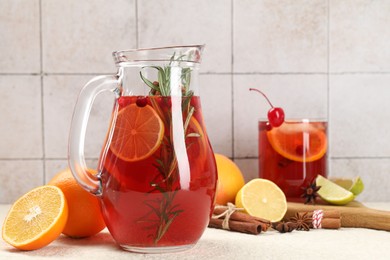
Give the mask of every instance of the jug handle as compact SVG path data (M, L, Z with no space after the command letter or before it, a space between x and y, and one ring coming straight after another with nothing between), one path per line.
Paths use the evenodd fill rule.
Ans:
M88 121L90 114L90 112L96 96L105 91L110 91L119 96L119 81L118 76L114 75L109 76L98 76L93 78L84 86L80 92L74 109L69 136L68 145L68 164L71 171L77 182L86 190L95 195L101 195L102 191L102 186L98 177L89 172L85 161L84 151L85 139Z

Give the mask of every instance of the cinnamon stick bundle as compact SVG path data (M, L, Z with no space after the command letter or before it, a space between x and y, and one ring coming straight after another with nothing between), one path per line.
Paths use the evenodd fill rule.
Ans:
M339 229L341 226L341 215L339 211L335 210L314 210L316 211L307 212L308 217L312 217L312 221L310 227L310 228L314 228L333 229ZM305 212L301 212L302 215Z
M229 230L237 232L252 234L256 235L266 231L271 225L271 222L267 220L251 216L245 213L237 211L241 209L237 209L234 205L229 202L227 206L223 206L217 205L214 210L213 215L209 223L209 227L214 228Z
M324 211L322 210L316 210L312 212L311 213L313 220L313 224L312 222L313 228L333 229L339 229L341 226L341 215L339 211L333 210ZM316 227L316 212L320 212L322 215L319 227Z

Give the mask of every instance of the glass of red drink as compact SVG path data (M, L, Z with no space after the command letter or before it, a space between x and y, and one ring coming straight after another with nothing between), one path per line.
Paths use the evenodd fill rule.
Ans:
M118 74L114 76L101 76L93 79L82 89L74 111L69 141L69 165L77 181L86 189L101 198L102 211L108 229L115 240L123 249L136 252L149 253L172 252L190 248L198 241L207 226L213 210L217 179L217 171L213 152L208 139L204 123L198 89L198 72L203 46L176 46L171 47L122 51L114 52L113 56L118 68ZM111 121L100 157L97 177L88 173L83 150L86 126L94 97L102 91L110 91L116 95L112 112Z
M264 120L260 120L258 125L259 173L259 177L269 179L278 185L283 191L288 199L299 198L303 193L305 188L314 181L317 175L327 176L328 147L327 128L327 120L311 120L307 119L295 120L286 120L278 127L270 127L268 119Z

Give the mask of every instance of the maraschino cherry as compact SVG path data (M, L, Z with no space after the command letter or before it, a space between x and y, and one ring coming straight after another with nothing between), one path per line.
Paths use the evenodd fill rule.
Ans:
M268 98L263 92L259 90L254 88L251 88L248 90L252 91L256 91L263 95L271 107L268 112L267 116L269 121L269 124L273 127L279 127L284 121L285 115L283 109L280 107L274 107Z

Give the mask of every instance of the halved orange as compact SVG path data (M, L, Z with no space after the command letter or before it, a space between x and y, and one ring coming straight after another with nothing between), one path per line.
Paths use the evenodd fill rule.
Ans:
M323 123L319 122L284 122L281 126L273 128L269 131L267 131L267 136L270 143L274 150L286 158L294 161L305 162L311 162L320 159L327 152L327 139Z
M155 110L149 104L141 108L134 103L127 106L119 111L116 119L115 126L110 146L113 153L121 159L126 161L133 162L145 159L152 155L160 146L164 135L164 124L163 122Z
M4 222L2 230L2 236L4 241L17 248L23 250L34 250L47 245L57 238L63 230L67 221L68 215L68 206L64 194L58 187L50 185L46 185L35 188L18 199L11 208Z

